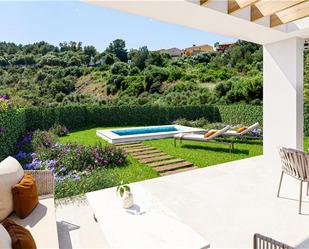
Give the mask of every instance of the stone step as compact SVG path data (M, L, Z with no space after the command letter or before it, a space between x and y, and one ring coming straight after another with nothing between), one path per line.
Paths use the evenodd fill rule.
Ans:
M143 155L135 156L133 157L138 160L139 159L144 159L153 157L166 155L166 153L162 152L157 152L155 153Z
M150 150L155 149L155 148L147 146L141 146L143 147L132 148L124 149L126 151L124 152L131 153L145 151L146 151Z
M156 167L170 164L174 163L183 162L186 160L176 158L176 159L167 160L151 163L147 165L151 167Z
M139 162L144 163L150 163L164 160L173 158L174 157L167 155L163 155L165 156L151 157L153 158L140 159Z
M171 170L175 170L181 168L192 166L194 165L190 162L185 162L187 161L183 162L182 162L174 164L167 165L154 168L155 171L156 169L156 171L161 173L162 172L170 171Z
M137 148L142 146L146 146L140 143L138 144L124 145L118 146L116 147L124 149L131 148Z
M181 168L179 169L168 171L160 173L160 176L165 176L174 174L179 173L190 171L196 169L197 169L199 168L195 166L193 167Z
M114 144L116 147L121 146L129 145L138 144L142 144L139 142L126 142L124 143L120 143Z
M134 155L134 157L137 156L151 154L156 153L160 153L161 151L157 149L151 149L153 150L143 151L142 151L131 153L133 157Z

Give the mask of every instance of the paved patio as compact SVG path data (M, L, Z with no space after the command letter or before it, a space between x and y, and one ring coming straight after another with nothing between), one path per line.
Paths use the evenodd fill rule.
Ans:
M160 200L162 205L171 210L176 216L178 220L188 225L210 242L211 248L252 248L252 235L257 232L299 248L309 248L309 198L305 197L303 204L303 215L298 215L299 182L287 176L283 180L281 198L276 198L276 194L280 175L280 165L267 163L262 156L186 172L145 181L141 183L144 188ZM61 248L106 248L108 245L98 225L93 221L91 209L85 200L81 199L73 202L61 202L57 207L58 230Z

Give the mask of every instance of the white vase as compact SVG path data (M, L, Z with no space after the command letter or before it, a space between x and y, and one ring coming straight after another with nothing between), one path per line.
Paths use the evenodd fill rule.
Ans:
M133 198L133 196L131 192L127 192L127 191L123 194L122 201L123 208L127 209L132 207L134 203Z

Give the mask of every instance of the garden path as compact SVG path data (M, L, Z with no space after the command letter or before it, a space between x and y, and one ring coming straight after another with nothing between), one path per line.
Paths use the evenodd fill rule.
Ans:
M123 149L126 153L130 153L133 157L141 163L143 163L151 167L161 175L161 176L174 174L191 170L198 168L199 167L194 166L193 163L186 161L183 159L176 158L165 153L153 147L143 144L139 142L131 142L127 143L122 143L116 144L116 147Z

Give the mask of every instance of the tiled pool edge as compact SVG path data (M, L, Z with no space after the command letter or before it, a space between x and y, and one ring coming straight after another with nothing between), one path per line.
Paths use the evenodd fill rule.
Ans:
M111 130L98 130L96 131L96 135L102 138L108 142L112 144L131 142L140 141L150 140L155 139L170 138L177 134L182 133L195 133L202 132L206 131L203 129L184 126L176 125L177 131L163 132L140 134L121 136L117 135L112 131L116 131L116 129L115 129ZM169 125L165 125L163 126L156 126L138 127L139 129L142 128L147 128L164 127L171 126ZM117 130L123 130L136 129L134 128L121 128L123 129L118 129Z

